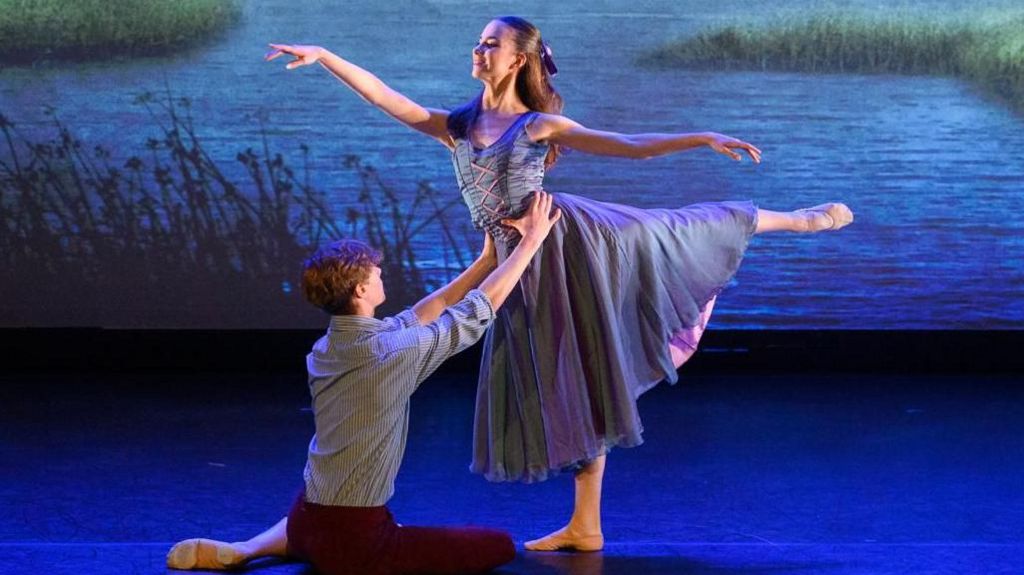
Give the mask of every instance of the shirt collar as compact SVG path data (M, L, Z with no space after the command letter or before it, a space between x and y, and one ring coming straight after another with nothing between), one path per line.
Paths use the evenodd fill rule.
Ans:
M380 331L384 326L384 321L375 318L357 315L333 315L331 319L329 327L330 331L342 333L354 333L373 332Z

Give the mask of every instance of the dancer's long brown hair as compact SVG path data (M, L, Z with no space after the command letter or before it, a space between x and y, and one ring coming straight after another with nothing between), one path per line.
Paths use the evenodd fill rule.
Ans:
M525 54L527 59L516 79L515 89L518 97L530 110L559 115L563 109L563 100L555 88L551 85L549 73L541 58L544 47L539 29L527 20L512 16L504 16L496 19L512 28L515 32L514 40L517 50ZM448 118L447 125L449 132L456 138L465 139L469 137L469 131L480 113L483 90L476 97L451 112ZM553 166L562 152L559 145L551 145L545 159L545 168Z

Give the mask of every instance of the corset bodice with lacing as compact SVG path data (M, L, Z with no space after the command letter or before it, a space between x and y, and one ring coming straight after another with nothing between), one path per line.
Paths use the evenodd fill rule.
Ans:
M486 148L475 148L468 138L457 139L451 156L462 196L470 211L471 219L476 227L488 231L495 239L511 241L517 236L515 231L499 224L501 219L518 216L527 206L528 199L532 192L542 189L544 174L544 160L548 150L548 144L531 142L526 133L526 126L537 113L527 112L514 121L500 138Z

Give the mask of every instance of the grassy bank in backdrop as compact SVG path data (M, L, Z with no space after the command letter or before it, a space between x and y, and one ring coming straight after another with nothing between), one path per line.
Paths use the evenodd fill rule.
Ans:
M63 59L80 60L109 57L160 54L185 49L193 42L213 36L238 20L241 14L241 4L235 0L0 0L0 57L3 61L27 63L47 59Z
M773 70L818 73L907 74L952 76L968 80L1020 111L1024 111L1024 12L941 18L908 13L878 15L856 14L830 14L780 20L758 25L731 25L669 43L642 56L639 62L645 66L670 68Z

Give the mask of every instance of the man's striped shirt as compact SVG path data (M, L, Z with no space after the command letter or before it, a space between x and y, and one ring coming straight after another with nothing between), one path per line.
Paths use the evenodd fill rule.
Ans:
M462 301L446 309L437 320L422 326L411 308L384 320L352 315L332 316L328 333L317 341L307 359L315 431L304 472L306 501L322 505L367 507L384 505L393 495L394 483L405 449L408 428L410 395L447 358L471 345L481 337L494 319L494 311L488 297L480 290L472 290Z

